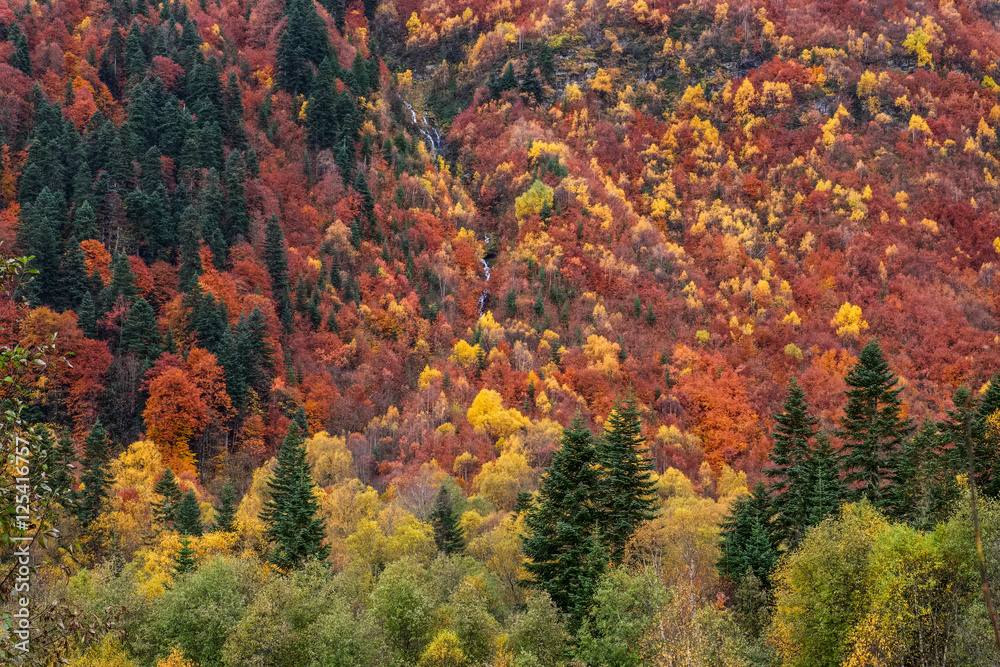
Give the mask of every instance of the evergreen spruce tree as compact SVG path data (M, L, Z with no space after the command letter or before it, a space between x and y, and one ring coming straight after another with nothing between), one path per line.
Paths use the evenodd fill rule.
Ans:
M121 329L121 340L122 348L125 352L133 354L139 359L151 362L159 355L161 339L157 326L155 314L145 298L140 297L134 302L127 315Z
M176 478L172 470L168 466L154 488L155 492L161 496L164 500L153 504L153 517L166 528L171 528L176 519L176 513L182 497Z
M189 291L203 271L201 260L200 249L202 234L199 214L194 205L188 205L183 211L178 229L180 264L178 271L179 284L183 291Z
M80 481L82 487L76 498L76 515L82 525L86 528L98 516L102 504L107 495L107 489L110 483L107 468L110 457L110 442L99 417L85 439L84 446L83 474Z
M766 589L770 587L770 576L778 558L775 542L769 528L770 510L770 501L763 483L758 481L750 493L735 500L730 511L721 524L721 555L717 565L720 574L735 583L740 582L748 573L752 573Z
M181 500L176 507L174 522L179 533L192 536L199 537L203 535L203 529L200 518L200 510L193 488L183 495Z
M905 439L912 429L910 420L900 417L901 402L899 398L900 389L894 388L898 381L884 358L876 338L862 348L857 362L846 375L848 401L844 413L839 434L847 450L844 461L846 472L845 480L849 486L851 495L856 501L866 497L878 510L892 512L889 488L896 482L895 459Z
M180 540L180 547L174 559L174 572L178 575L194 571L197 565L196 552L190 545L190 540L187 536Z
M72 486L75 480L71 472L75 467L74 462L77 458L77 453L68 428L64 429L61 434L50 469L51 473L50 480L50 485L64 507L73 502Z
M12 22L9 27L8 31L7 40L14 46L14 51L10 56L8 61L11 66L18 69L28 77L32 77L32 70L28 40L20 28L19 24Z
M773 445L769 456L771 464L762 471L768 480L767 491L772 503L776 536L791 548L800 541L808 524L811 489L805 464L810 454L810 444L815 434L819 420L810 414L805 394L793 375L789 381L788 394L781 413L774 416Z
M602 512L604 501L598 452L594 438L578 412L561 437L561 448L553 456L552 462L541 481L538 497L529 505L522 507L527 533L522 542L523 551L528 560L524 566L532 576L534 586L547 592L557 606L570 616L571 630L578 628L585 615L604 569L607 555L604 551L598 527L604 516Z
M214 266L218 269L222 269L226 262L228 250L222 231L222 227L225 210L225 200L221 188L218 174L215 169L209 169L206 174L200 194L201 211L200 224L202 235L213 255Z
M307 108L306 131L309 143L312 148L318 150L333 148L338 135L337 98L335 67L331 59L327 58L321 65L317 76L311 90Z
M266 224L264 256L265 263L272 280L272 292L276 303L278 316L288 330L292 322L292 313L289 288L288 263L283 232L276 216L271 216Z
M227 532L233 530L233 523L235 516L237 498L235 490L231 483L228 479L222 489L220 497L221 502L220 506L216 508L216 519L214 527L215 531Z
M75 237L80 241L91 239L99 239L100 235L97 223L97 216L95 211L89 200L83 202L73 211L73 232Z
M307 417L303 406L300 402L297 409L293 420L298 427L300 433L303 438L307 438L309 435L309 429Z
M249 238L250 221L246 191L246 169L243 155L238 150L232 150L227 160L223 176L225 191L225 212L226 220L225 229L227 242L231 247L241 239Z
M322 544L325 532L323 519L318 514L318 504L312 492L314 485L305 456L304 440L297 425L293 422L290 426L277 460L277 466L267 485L271 498L260 513L260 518L267 526L266 534L274 547L268 555L270 561L278 567L286 570L296 568L311 559L324 560L330 554L330 547Z
M837 512L847 496L846 488L841 478L843 470L841 454L833 448L825 431L821 430L816 436L816 443L810 452L804 466L809 489L805 527L814 526L831 514ZM804 534L804 529L799 536L800 541Z
M637 528L643 523L654 518L657 512L658 501L652 476L653 468L652 462L644 456L648 452L641 434L641 422L635 397L630 393L624 402L617 401L605 427L604 435L598 447L599 460L605 471L601 484L602 512L602 533L614 562L620 563L627 543Z
M434 538L438 550L450 555L461 552L464 548L464 541L458 526L458 523L453 513L451 497L446 487L442 484L439 490L434 507L430 515L429 520L434 530Z
M968 415L972 422L972 432L975 478L978 492L985 497L1000 498L1000 457L996 454L1000 446L1000 429L995 425L991 425L990 421L1000 409L1000 374L995 374L989 383L978 404L974 403L968 395L962 399L955 397L956 411L973 408L976 413ZM961 471L967 471L964 423L960 437L955 437L956 450L960 450L951 465Z
M78 312L78 324L83 334L87 337L92 339L96 338L97 318L96 309L93 298L89 292L85 292L83 296Z
M75 236L71 237L62 256L59 272L59 287L57 291L57 302L63 309L78 310L85 294L89 292L90 282L86 272L85 258L81 247Z

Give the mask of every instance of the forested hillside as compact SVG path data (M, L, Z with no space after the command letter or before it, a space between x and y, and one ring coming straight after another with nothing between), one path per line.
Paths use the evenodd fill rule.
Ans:
M0 0L0 420L1 657L12 664L97 666L572 665L1000 665L1000 631L988 601L1000 591L1000 6L998 0L549 0L165 0ZM20 608L30 609L30 647L18 633Z

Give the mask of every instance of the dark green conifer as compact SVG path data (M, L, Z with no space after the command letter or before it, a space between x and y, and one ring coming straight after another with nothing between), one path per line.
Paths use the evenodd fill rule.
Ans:
M658 499L652 479L653 463L645 456L647 452L641 432L642 425L635 396L630 392L625 401L616 401L605 427L604 434L598 446L598 457L605 470L601 483L602 513L601 525L602 537L608 546L612 560L617 563L621 562L625 547L636 529L643 523L654 518L657 513Z
M89 293L90 281L86 273L85 256L79 243L75 237L71 237L67 243L61 259L59 275L59 288L57 292L57 301L61 309L78 310L85 295Z
M873 339L862 349L857 362L850 370L845 378L848 388L846 392L848 400L838 434L844 442L847 452L845 459L846 481L855 500L866 498L877 508L884 511L891 511L889 489L896 480L895 458L903 442L912 430L911 421L900 416L901 402L899 396L901 389L895 388L897 380L884 358L877 339Z
M276 303L278 316L286 328L290 328L292 320L292 313L289 289L288 263L283 230L275 216L271 216L266 224L264 255L265 263L272 280L272 294Z
M110 443L99 417L85 439L84 446L83 474L80 481L82 486L76 497L76 516L85 528L98 516L103 502L107 495L107 489L110 483L107 468L110 457Z
M185 493L176 508L174 521L179 534L200 537L203 533L203 529L200 518L200 510L193 488Z
M162 501L153 504L153 517L166 528L172 527L176 519L177 508L183 498L173 471L167 466L154 488L155 492L162 497Z
M847 496L847 491L842 479L843 466L841 453L833 448L825 431L821 430L816 436L814 445L805 463L806 476L810 488L806 526L810 527L819 523L828 516L838 511Z
M277 460L277 466L267 485L271 498L260 513L260 519L268 525L266 533L273 547L268 555L270 561L280 568L287 570L299 567L309 560L324 560L330 554L330 547L322 544L325 535L324 520L318 515L319 507L313 493L314 484L305 455L304 440L297 425L292 421Z
M161 340L154 311L145 299L140 297L132 305L123 323L121 330L121 340L122 348L125 352L133 354L139 359L151 362L159 355L160 351Z
M9 64L23 73L30 78L33 77L30 56L29 42L18 24L12 22L8 29L7 40L13 45L14 49L8 60Z
M781 413L774 416L773 445L769 456L771 464L763 469L767 481L767 491L772 503L774 518L774 531L779 541L785 541L790 549L800 541L809 522L811 488L806 463L810 455L811 442L815 435L819 420L810 413L805 393L793 375L789 381L788 394Z
M182 290L189 291L203 271L200 252L201 232L200 217L196 208L192 205L188 205L183 212L178 230L179 234L179 243L180 265L178 271L179 284Z
M720 574L736 584L749 572L753 574L765 588L769 588L771 572L778 560L778 556L774 540L769 530L770 508L770 501L763 483L758 482L749 494L740 497L733 501L732 508L721 524L721 556L717 566Z
M231 247L241 239L247 239L249 235L250 220L248 210L245 181L246 177L246 170L243 156L239 151L233 150L227 159L223 176L225 189L225 222L226 239Z
M93 298L89 292L85 292L80 304L78 311L78 325L85 336L92 339L96 338L97 334L97 319L96 310Z
M523 551L529 560L524 564L533 579L533 585L547 592L557 606L570 616L571 629L577 628L585 615L604 569L608 554L603 552L598 526L605 518L602 508L608 501L602 483L598 452L594 440L581 415L577 413L561 437L561 447L553 456L552 462L541 481L537 498L526 506L522 506L527 533L522 542Z
M73 502L73 496L72 487L75 480L71 471L76 468L74 463L78 457L69 429L63 429L50 468L50 485L60 502L65 506Z
M135 277L131 269L131 265L128 257L124 253L120 253L115 256L112 266L112 278L109 286L112 296L111 302L115 300L120 296L124 298L128 303L132 303L138 295L138 289L135 285Z
M187 536L180 540L180 547L174 559L174 570L175 574L179 575L194 571L197 566L196 552L190 545L190 540Z
M216 509L216 518L214 528L215 531L227 532L233 530L233 524L237 503L236 492L231 482L228 478L222 489L220 497L221 504Z
M458 526L457 520L453 513L451 496L443 483L439 490L434 507L429 517L430 522L434 530L434 538L438 550L450 555L461 552L464 548L464 541Z

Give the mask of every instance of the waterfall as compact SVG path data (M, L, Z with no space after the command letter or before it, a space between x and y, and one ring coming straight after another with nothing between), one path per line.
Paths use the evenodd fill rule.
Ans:
M484 314L489 304L490 296L490 291L487 286L481 292L478 303L480 317ZM485 280L488 285L489 279L490 281L491 273L489 263L485 257L481 258ZM487 246L490 242L488 234L484 238Z
M426 116L420 114L418 122L418 114L407 100L402 99L403 103L410 112L412 122L430 146L434 154L438 155L443 148L444 144L444 140L442 135L439 130L428 123Z

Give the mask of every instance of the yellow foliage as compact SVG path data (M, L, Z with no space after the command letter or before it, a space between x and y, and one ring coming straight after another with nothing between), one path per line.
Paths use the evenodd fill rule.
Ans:
M579 87L576 83L569 83L564 90L564 98L565 102L570 103L580 100L583 95Z
M926 121L920 116L912 113L908 128L914 134L918 132L930 135L932 133Z
M497 508L508 510L513 509L518 493L533 481L533 472L522 449L516 445L509 448L496 460L485 463L473 482L473 490L487 499Z
M922 67L929 65L933 68L933 58L927 47L932 38L924 31L922 27L918 27L908 34L902 45L908 54L917 56L917 64Z
M788 343L784 349L784 353L788 356L793 357L800 361L803 359L803 354L800 348L793 343Z
M467 660L458 637L452 630L440 630L422 653L416 667L463 667L468 664Z
M310 466L315 483L319 486L323 487L336 484L353 477L353 455L347 447L345 438L341 436L332 436L325 431L319 431L305 441L306 453L306 460Z
M530 421L513 408L504 410L501 397L498 392L484 388L477 395L467 411L466 417L470 424L478 431L487 433L496 439L506 438L517 431L528 426Z
M796 327L801 325L801 319L794 310L785 315L783 319L783 323L789 324Z
M594 78L591 82L591 90L602 93L611 94L613 90L613 79L617 74L617 70L613 69L606 70L603 68L599 68Z
M859 98L867 97L877 95L878 89L878 81L876 75L868 69L862 75L857 86L857 94Z
M837 327L837 335L842 338L849 338L856 339L860 336L860 332L869 328L868 322L863 319L860 306L853 305L849 302L845 302L840 308L835 316L831 321L831 325Z
M515 199L515 214L517 219L521 220L530 215L536 215L541 213L546 204L551 208L554 201L554 191L552 187L547 185L539 180L535 180L529 189Z
M276 459L271 458L267 463L254 471L250 487L239 504L234 519L234 526L242 541L250 548L263 548L265 541L264 534L266 527L259 518L259 514L265 503L271 499L267 487L268 481L276 464Z
M619 370L618 356L621 350L620 344L611 342L602 336L596 335L590 335L582 347L584 353L588 361L588 367L599 371L609 376L617 374Z
M131 659L121 641L110 634L104 637L100 643L91 646L81 655L68 663L72 667L134 667L135 663Z
M937 234L939 232L938 225L936 221L929 219L925 218L921 220L920 224L927 229L933 234Z
M418 387L422 390L427 388L443 376L442 372L436 369L431 369L429 365L425 365L425 369L421 373L418 380Z
M472 367L477 361L479 353L481 349L479 345L473 346L463 339L457 342L453 348L453 353L449 359L467 369Z
M184 657L184 652L175 647L171 649L170 653L167 657L160 660L156 663L156 667L198 667L195 662Z

